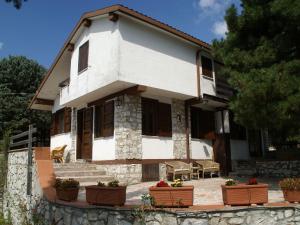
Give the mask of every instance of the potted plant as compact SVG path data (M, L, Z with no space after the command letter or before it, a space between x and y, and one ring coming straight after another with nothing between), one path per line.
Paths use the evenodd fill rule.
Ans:
M292 203L296 202L300 202L300 178L285 178L279 182L279 186L280 186L283 192L284 198L287 201Z
M78 196L79 188L79 182L76 180L69 178L71 179L61 179L57 178L55 181L55 182L54 186L56 190L56 194L58 198L59 199L65 201L76 201Z
M115 180L110 182L107 185L99 181L97 185L86 186L86 200L89 204L98 205L119 206L121 206L125 204L126 198L126 190L127 186L123 186L119 185L119 181Z
M155 206L166 207L185 207L192 206L193 204L193 196L194 186L184 186L181 180L177 179L170 185L164 181L162 181L158 182L155 186L150 187L149 190L150 195L153 199L153 205Z
M247 183L243 183L239 184L235 181L231 179L227 180L225 184L225 185L220 186L222 187L222 191L223 201L225 205L244 205L259 204L263 204L268 202L268 185L266 184L261 184L257 182L256 178L251 178Z

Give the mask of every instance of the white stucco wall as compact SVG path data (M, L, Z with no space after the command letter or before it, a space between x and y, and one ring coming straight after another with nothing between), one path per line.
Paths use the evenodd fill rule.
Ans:
M70 150L71 146L71 134L69 131L68 133L64 133L55 135L50 137L50 149L52 150L54 148L59 147L64 145L68 145L67 146L65 150L65 152L68 152Z
M113 135L112 137L102 138L98 138L94 139L93 143L92 158L94 160L114 160L115 158L115 139Z
M147 136L143 136L142 139L142 159L172 159L174 158L173 153L173 141L171 137L157 137Z
M191 158L194 159L212 159L213 157L213 151L212 142L211 140L201 139L192 139L191 142Z
M113 82L116 81L117 77L118 59L117 61L119 32L118 29L118 23L111 22L107 17L94 20L89 28L85 27L83 31L78 38L74 46L74 50L72 53L70 75L70 80L69 91L64 93L69 95L62 98L62 103L66 103L92 92ZM88 68L82 72L78 73L78 65L79 47L87 41L89 41L88 64Z
M248 144L246 140L230 140L231 154L231 159L234 160L248 160L250 157L249 152L249 148Z
M120 43L120 60L119 79L123 81L144 85L155 88L184 94L192 96L197 96L197 82L195 59L196 61L196 47L160 31L154 29L127 18L122 17L119 22L119 26L121 38Z

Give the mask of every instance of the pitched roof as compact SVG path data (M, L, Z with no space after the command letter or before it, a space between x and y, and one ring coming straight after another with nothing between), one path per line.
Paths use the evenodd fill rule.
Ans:
M71 41L74 36L85 20L98 16L111 13L118 13L124 14L146 23L172 34L199 46L208 50L211 50L211 46L207 43L182 31L179 30L167 24L161 22L143 14L134 10L129 8L122 5L114 5L112 6L89 12L83 14L78 22L68 37L63 46L60 50L53 63L47 72L39 87L36 92L29 105L29 109L31 107L37 97L43 86L53 70L59 60Z

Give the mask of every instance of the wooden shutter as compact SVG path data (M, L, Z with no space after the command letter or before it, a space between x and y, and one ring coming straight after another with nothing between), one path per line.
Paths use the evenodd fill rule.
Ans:
M199 122L200 120L199 138L208 139L215 139L215 126L214 113L213 111L209 111L199 110Z
M199 122L200 124L199 120L198 109L193 107L191 107L191 137L194 138L198 138L200 137L199 132Z
M95 124L94 129L95 137L101 137L102 135L102 123L101 119L103 116L102 117L103 111L103 105L97 105L95 108Z
M53 113L51 117L51 122L50 135L52 136L56 134L56 124L55 113Z
M82 45L79 47L79 51L78 66L78 72L80 72L88 67L88 61L89 45L89 41L86 42Z
M102 125L102 131L103 137L106 137L113 136L114 132L114 101L109 101L103 105L103 112L102 116L103 120Z
M154 136L157 135L158 131L157 127L158 123L157 116L158 118L158 101L156 100L144 98L142 98L142 134L145 135L150 135Z
M64 111L64 132L66 133L71 131L71 110L72 112L71 108L67 107L69 108L65 108Z
M171 105L169 104L163 103L159 103L158 106L158 127L159 125L158 134L160 136L167 137L171 137L172 135L172 126L171 109Z
M204 56L201 56L201 62L202 70L202 74L209 77L213 77L212 68L212 60Z

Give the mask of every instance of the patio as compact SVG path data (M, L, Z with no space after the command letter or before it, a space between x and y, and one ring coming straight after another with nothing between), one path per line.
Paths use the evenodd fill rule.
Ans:
M185 181L184 185L194 185L194 205L222 205L223 203L222 196L221 185L225 183L226 179L221 177L214 178L208 178L197 180ZM158 182L144 182L139 184L129 185L127 188L126 205L141 205L141 196L148 193L148 188L156 184ZM259 183L265 183L269 184L269 203L284 202L282 191L278 186L279 179L263 178L258 178ZM79 200L85 200L85 192L86 191L82 190L79 195ZM245 182L248 180L244 178L234 178L240 182Z

